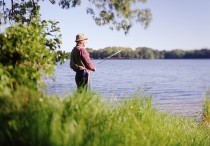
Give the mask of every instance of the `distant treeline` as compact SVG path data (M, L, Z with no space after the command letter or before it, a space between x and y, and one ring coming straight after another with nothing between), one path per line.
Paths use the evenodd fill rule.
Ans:
M112 59L207 59L209 58L210 60L210 49L205 48L198 50L185 50L177 49L169 51L164 50L160 51L161 50L155 50L150 48L144 47L139 47L134 50L130 48L120 47L107 47L107 48L96 50L90 49L92 48L87 48L88 52L90 53L90 57L93 59L104 59L120 50L122 50L120 53L112 57Z

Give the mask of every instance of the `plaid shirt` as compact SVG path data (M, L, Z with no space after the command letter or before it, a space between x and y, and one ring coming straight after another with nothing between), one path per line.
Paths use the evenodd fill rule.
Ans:
M71 54L71 58L70 65L73 70L77 72L77 71L82 70L84 70L84 68L89 69L87 70L95 71L95 66L91 60L89 54L85 48L83 47L76 46L72 51Z
M81 49L80 47L80 51L81 59L82 59L86 69L90 70L95 71L95 66L92 61L91 62L90 56L86 49L82 47Z

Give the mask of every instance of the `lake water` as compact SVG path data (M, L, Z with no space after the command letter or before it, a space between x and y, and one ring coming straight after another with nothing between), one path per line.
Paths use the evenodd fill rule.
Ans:
M118 100L126 98L131 96L139 91L141 91L142 94L152 96L152 99L154 107L164 112L170 112L174 114L178 114L191 117L200 118L203 108L203 101L205 97L207 92L210 88L210 60L108 60L100 64L99 65L100 60L94 60L94 62L97 67L97 72L91 72L91 89L96 92L101 94L104 97L108 99L114 99ZM51 95L52 94L65 95L72 92L76 90L75 74L69 67L69 59L63 64L57 66L54 77L55 81L48 79L46 80L47 86L46 92Z

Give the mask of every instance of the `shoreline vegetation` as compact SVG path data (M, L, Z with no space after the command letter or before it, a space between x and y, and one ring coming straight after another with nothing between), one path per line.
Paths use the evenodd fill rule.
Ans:
M130 48L122 47L107 47L103 49L94 50L90 48L87 48L91 58L94 59L104 59L121 50L123 50L122 51L111 58L112 59L136 59L134 60L143 59L210 59L210 49L208 48L204 48L196 50L189 50L175 49L170 51L162 50L155 50L151 48L145 47L138 47L134 50ZM58 52L58 53L63 54L69 59L70 55L71 52L59 51Z

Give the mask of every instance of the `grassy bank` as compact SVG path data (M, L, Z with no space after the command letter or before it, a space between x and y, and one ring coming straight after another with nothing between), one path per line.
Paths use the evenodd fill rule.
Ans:
M100 96L95 95L92 93L80 94L74 93L68 97L64 98L52 97L48 97L28 90L24 88L14 92L12 97L0 95L0 119L1 123L0 130L0 145L5 146L21 145L22 146L77 146L85 145L90 146L133 146L142 145L146 146L155 145L210 145L210 129L190 119L181 117L176 117L169 114L164 114L155 110L151 106L151 98L143 97L139 98L139 95L126 101L122 101L116 104L110 103L103 101Z
M210 96L210 91L209 91L206 96L204 103L204 109L203 116L203 120L204 124L208 127L210 127L210 98L209 94Z

